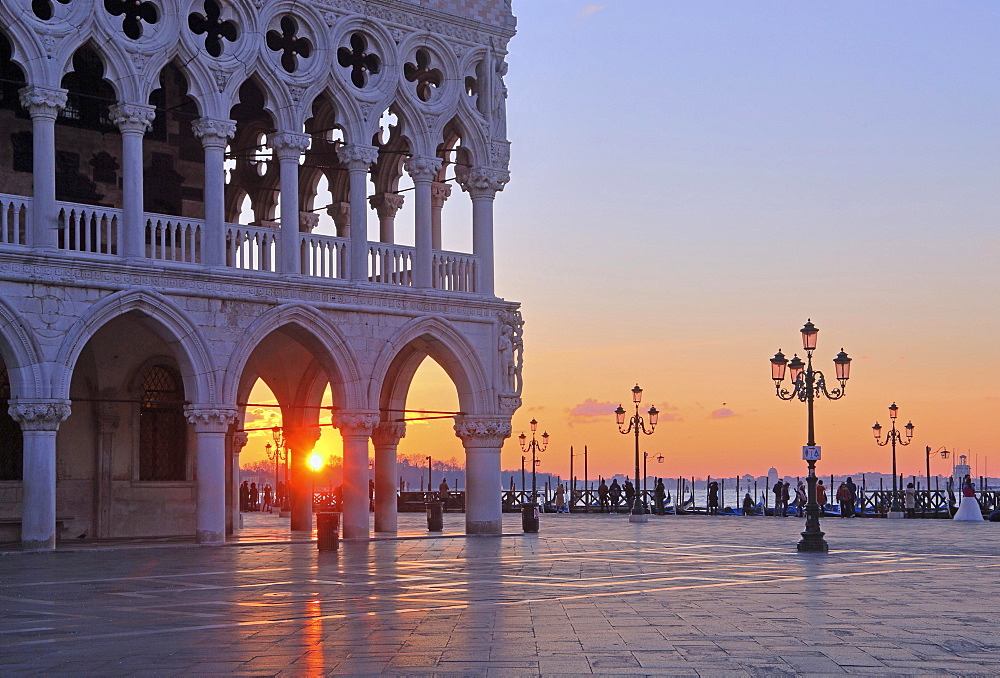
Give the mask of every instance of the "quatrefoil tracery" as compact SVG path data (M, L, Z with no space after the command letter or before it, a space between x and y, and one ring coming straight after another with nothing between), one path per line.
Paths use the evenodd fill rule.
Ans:
M50 20L54 14L54 7L51 0L32 0L32 10L36 17L44 21ZM60 4L67 5L72 0L57 0Z
M415 63L410 62L404 65L404 76L407 81L416 83L416 94L421 101L429 102L435 89L439 88L443 81L443 75L440 69L430 67L430 55L426 49L417 49L415 57Z
M268 48L276 52L281 52L280 62L283 68L289 73L294 73L298 67L298 57L309 58L312 52L312 44L306 37L296 37L298 30L297 22L289 15L285 15L280 21L281 31L273 30L268 31L265 37Z
M234 21L221 19L221 8L217 0L204 0L205 15L195 12L190 14L188 18L189 28L197 35L205 34L205 49L213 57L220 57L224 48L224 39L234 43L239 38L239 30L237 25Z
M158 12L154 3L147 0L104 0L105 9L114 16L123 16L122 27L126 36L133 40L138 40L143 34L142 22L152 25L157 23L159 19Z
M377 55L368 51L368 41L362 33L354 33L350 39L350 47L341 47L338 51L338 62L342 67L351 69L351 82L360 89L366 87L370 75L379 74L381 67L381 60Z

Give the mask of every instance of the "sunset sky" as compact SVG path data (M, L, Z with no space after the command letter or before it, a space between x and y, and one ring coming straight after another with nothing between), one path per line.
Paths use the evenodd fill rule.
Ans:
M642 449L666 456L656 476L764 474L771 465L788 475L804 474L805 406L776 399L767 361L780 346L789 357L801 347L798 330L808 317L820 328L817 364L832 375L832 359L842 346L855 360L845 399L817 404L817 440L824 449L819 474L890 470L889 450L875 446L870 427L877 419L888 428L887 406L894 401L916 426L914 443L898 453L901 473L923 473L925 444L979 456L978 474L1000 475L1000 386L998 296L1000 239L1000 4L992 2L776 2L516 0L518 35L511 41L508 112L512 181L497 200L497 292L524 305L526 352L524 406L514 418L515 436L533 415L552 436L540 470L567 475L569 447L590 449L590 475L630 472L633 440L618 433L611 412L637 381L663 415ZM461 457L461 446L447 422L412 426L399 451ZM456 408L455 391L436 365L422 367L408 407L434 409ZM521 453L513 436L504 448L504 468L519 468ZM952 463L937 460L932 470L945 474Z

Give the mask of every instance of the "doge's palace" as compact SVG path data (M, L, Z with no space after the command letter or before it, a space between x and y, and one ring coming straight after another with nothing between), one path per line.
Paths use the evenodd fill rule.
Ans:
M494 295L494 201L509 179L505 110L505 53L515 27L509 0L2 0L0 18L0 388L10 407L0 415L0 541L20 539L25 548L51 549L58 539L194 535L203 543L222 542L238 525L238 468L249 392L260 378L277 397L292 463L291 529L308 529L313 515L305 463L324 422L338 427L344 442L343 531L348 540L369 537L368 446L374 445L375 528L389 533L396 530L396 447L405 433L406 397L413 375L427 356L440 363L455 384L459 405L454 427L466 450L468 534L500 534L500 451L520 401L522 352L520 307ZM457 252L444 248L444 240L469 244ZM329 386L334 408L320 407Z

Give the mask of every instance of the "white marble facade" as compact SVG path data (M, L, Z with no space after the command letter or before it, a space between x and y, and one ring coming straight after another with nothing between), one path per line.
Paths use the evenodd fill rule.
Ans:
M204 543L221 542L237 523L234 497L245 406L256 379L263 379L278 398L293 459L293 529L311 521L311 495L295 482L328 414L317 407L328 384L333 392L333 422L345 439L344 537L368 537L368 443L374 443L378 530L395 530L395 457L410 380L427 355L443 365L460 394L454 430L465 446L468 476L466 526L470 535L500 532L500 450L520 401L522 348L519 305L496 297L493 285L493 203L509 178L505 114L504 56L515 25L508 0L72 0L5 0L0 6L0 345L10 412L0 423L0 539L20 539L26 548L53 549L56 539L194 535ZM441 250L442 206L446 200L470 200L471 253ZM394 217L405 201L413 208L413 246L396 243ZM314 233L320 212L331 215L337 234ZM377 214L379 240L369 239L368 213ZM325 178L333 201L321 199L318 185ZM405 172L413 189L399 190Z

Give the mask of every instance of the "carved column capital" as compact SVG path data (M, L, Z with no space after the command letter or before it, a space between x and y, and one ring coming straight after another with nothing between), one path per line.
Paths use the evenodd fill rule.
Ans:
M334 412L332 416L332 422L334 426L340 430L343 436L358 436L371 437L374 428L378 425L380 415L376 412L364 411L350 411L342 411Z
M510 173L504 170L488 168L460 168L456 170L457 181L464 191L469 193L472 198L482 198L493 199L498 191L502 191L510 179Z
M319 218L318 214L311 212L300 212L299 229L301 233L312 233L314 229L318 226Z
M191 128L196 138L200 139L204 147L220 147L224 148L235 135L236 131L236 121L227 119L198 118L191 123Z
M60 424L70 416L71 412L70 402L66 400L54 400L9 400L8 414L20 424L22 431L57 431Z
M522 406L522 401L520 397L516 395L500 395L498 398L499 410L506 415L512 415Z
M248 433L244 431L238 431L233 434L232 445L233 454L239 455L248 442Z
M118 103L110 106L109 111L112 122L116 125L123 134L135 134L142 135L150 128L155 116L155 108L149 105L130 103Z
M404 196L396 193L379 193L369 197L369 202L371 206L376 212L380 219L393 218L402 207L404 203Z
M308 135L292 132L276 132L268 135L268 145L273 149L278 160L293 160L297 163L301 154L309 148L311 139Z
M411 156L404 161L404 169L410 176L414 182L431 182L437 177L442 165L442 159L437 157Z
M56 89L34 86L27 86L19 90L19 97L21 105L28 111L32 118L39 117L46 117L54 120L66 105L68 91L64 89Z
M367 146L355 144L342 145L336 149L337 156L341 163L345 165L349 171L363 171L367 172L371 164L374 164L378 159L378 148L373 146Z
M510 416L464 416L458 418L454 426L456 436L460 438L466 448L500 448L506 438L510 437L512 430Z
M327 209L328 215L333 219L337 232L338 237L347 237L350 225L350 202L346 201L332 202Z
M405 437L406 429L406 424L403 422L384 422L379 424L374 428L371 436L373 443L376 447L383 446L393 446L398 445L399 441Z
M451 184L442 182L432 182L431 199L431 204L432 208L440 209L443 208L445 202L450 196L452 192L452 188Z
M231 409L206 406L191 406L184 409L185 415L189 423L194 424L196 432L215 433L226 433L230 425L236 422L238 417L236 409Z

